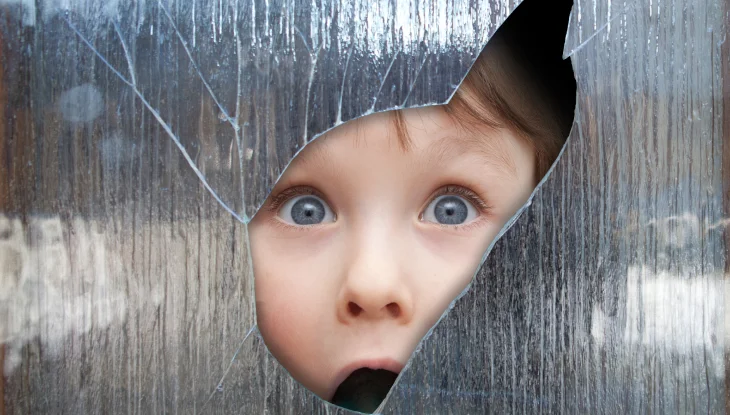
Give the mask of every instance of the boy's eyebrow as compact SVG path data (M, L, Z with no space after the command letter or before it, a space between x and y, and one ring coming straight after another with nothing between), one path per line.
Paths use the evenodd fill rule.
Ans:
M331 163L331 155L328 146L325 142L320 142L319 145L310 146L313 143L307 144L311 147L308 151L298 155L293 161L296 161L299 166L306 166L309 168L321 168L336 169L336 163ZM326 135L315 139L325 141L327 137ZM332 173L337 173L334 169Z
M487 163L503 169L507 173L514 177L517 177L517 171L515 163L509 152L501 143L502 139L499 137L489 137L479 134L460 134L445 136L425 149L426 156L434 163L441 164L467 153L475 153Z
M488 137L486 133L465 133L455 135L447 135L426 147L422 152L430 165L444 164L450 160L469 153L474 153L488 164L501 169L512 177L517 177L517 169L514 160L502 143L503 139L499 137ZM300 154L296 159L299 165L308 167L334 169L332 173L336 175L337 163L331 163L331 154L328 147L325 143L320 143L324 145L314 146L309 153ZM329 137L323 136L316 140L323 140ZM412 147L406 153L416 151Z

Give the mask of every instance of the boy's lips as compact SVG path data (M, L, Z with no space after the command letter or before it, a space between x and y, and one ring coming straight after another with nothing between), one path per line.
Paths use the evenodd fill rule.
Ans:
M387 358L383 358L381 359L359 360L347 365L341 370L339 372L330 386L329 396L329 400L331 400L337 389L352 373L359 369L366 368L375 370L380 369L392 372L398 375L405 365L393 359Z

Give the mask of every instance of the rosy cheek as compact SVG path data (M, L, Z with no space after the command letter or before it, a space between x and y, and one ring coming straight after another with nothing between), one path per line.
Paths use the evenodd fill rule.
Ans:
M324 234L291 239L279 238L276 230L262 229L261 233L253 232L251 242L257 312L260 325L276 325L278 331L287 330L291 336L306 337L310 331L314 333L313 322L327 311L328 300L334 298L330 269L335 265L336 247L329 246L331 238Z
M299 318L301 314L297 308L297 303L292 301L291 292L281 292L282 286L265 285L256 290L257 322L267 344L274 354L281 359L290 355L293 349L289 345L301 343L301 338L307 331L306 322Z
M279 265L263 269L255 267L255 287L257 322L260 330L267 345L276 358L286 365L290 362L298 360L298 354L307 352L302 348L294 347L292 345L306 345L308 336L312 336L311 317L315 310L308 310L306 301L309 297L306 292L302 292L303 286L290 278L280 276L298 276L297 271L290 269L284 269Z
M282 254L296 246L284 246L273 244L265 244L263 240L252 240L252 256L254 267L257 322L266 345L275 358L300 382L321 396L327 391L328 370L323 362L327 362L322 355L322 338L326 338L327 333L322 331L331 327L332 322L326 318L330 306L327 297L331 297L327 287L327 276L318 264L328 264L327 260L317 256L315 252L300 252L293 257ZM256 246L257 241L262 243Z
M274 323L281 327L296 324L291 322L300 314L301 310L307 307L307 303L314 293L306 288L313 285L307 283L309 276L296 265L300 264L285 257L274 255L257 255L252 251L254 267L257 313L261 322Z

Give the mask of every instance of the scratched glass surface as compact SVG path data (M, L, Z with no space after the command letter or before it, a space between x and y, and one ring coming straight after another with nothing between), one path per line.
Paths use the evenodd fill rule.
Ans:
M198 1L0 0L0 105L5 113L0 126L0 355L0 413L347 413L322 401L293 381L266 349L255 327L253 292L245 220L255 212L287 164L305 143L337 124L373 111L446 102L491 34L519 2L514 1L366 2L281 2L238 0ZM579 81L575 124L563 155L529 204L493 248L471 286L423 342L378 412L385 413L695 413L719 413L725 408L725 306L730 189L728 9L721 0L575 0L565 47Z
M132 113L123 98L140 107L158 132L193 170L201 184L232 213L243 220L252 217L291 158L315 135L360 115L398 107L444 102L451 95L487 39L513 7L508 2L437 2L422 8L415 2L366 1L284 2L206 0L202 1L103 1L43 2L38 10L32 1L4 1L6 14L16 24L45 36L41 44L33 44L37 59L66 68L64 76L54 78L53 87L73 92L59 103L65 121L74 122L77 111L87 123L102 113L102 101L115 107L121 123ZM109 92L118 90L120 102L110 102ZM119 137L120 145L135 140ZM67 68L74 61L76 68Z

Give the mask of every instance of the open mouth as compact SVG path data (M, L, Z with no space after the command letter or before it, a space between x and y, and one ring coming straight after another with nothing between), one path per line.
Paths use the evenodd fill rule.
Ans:
M350 410L369 413L374 412L383 400L394 383L399 373L383 369L374 369L363 367L352 372L338 387L331 401L332 403Z

